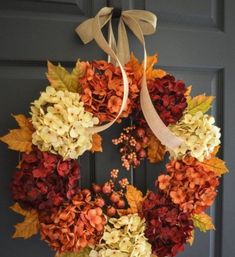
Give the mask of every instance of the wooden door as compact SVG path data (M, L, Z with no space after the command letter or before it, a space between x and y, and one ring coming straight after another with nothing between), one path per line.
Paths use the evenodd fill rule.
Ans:
M84 47L73 29L82 21L92 16L102 7L107 5L129 9L144 9L152 11L158 15L158 26L156 34L147 38L148 54L159 53L159 66L174 74L178 78L185 80L187 84L193 84L195 94L204 92L217 96L212 112L223 132L221 156L226 160L231 171L222 181L218 196L214 205L210 211L217 229L207 234L197 233L195 243L179 256L196 257L235 257L235 242L234 238L235 224L235 201L233 197L235 193L235 167L234 163L235 127L234 119L235 105L235 83L235 0L109 0L2 0L0 4L0 128L1 135L7 132L7 128L13 128L15 124L10 114L25 113L29 112L29 104L47 84L45 77L46 67L46 60L60 62L68 68L72 67L77 58L88 60L106 58L104 54L94 42ZM17 153L7 151L5 145L0 144L0 153L0 257L52 257L53 255L45 243L41 242L38 237L34 237L29 240L12 240L11 236L14 230L13 225L19 222L19 217L10 211L11 200L8 186L18 158ZM148 188L153 188L154 181L159 172L164 169L164 165L151 165L146 163L142 164L140 168L128 173L121 168L119 157L117 150L111 143L111 138L117 136L124 124L113 127L103 133L104 139L104 153L95 155L87 154L81 158L82 176L82 186L90 186L93 181L102 182L109 176L109 171L114 168L119 168L123 176L132 177L135 185L144 191ZM131 34L130 38L134 53L141 57L142 50Z

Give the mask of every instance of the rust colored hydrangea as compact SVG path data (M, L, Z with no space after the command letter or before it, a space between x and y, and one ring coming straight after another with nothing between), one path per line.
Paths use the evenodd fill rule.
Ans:
M174 76L170 75L166 75L161 78L157 78L148 81L148 88L150 96L154 106L160 117L167 127L170 124L175 124L183 115L183 113L187 106L187 102L185 94L186 92L186 87L184 82L180 80L176 80ZM147 124L140 109L138 104L137 118L142 122L140 123Z
M184 245L190 237L193 229L193 224L191 219L189 218L189 214L183 212L179 207L180 206L174 204L171 199L163 194L157 194L150 192L145 199L143 203L142 210L142 214L146 221L146 226L145 235L152 246L153 253L159 257L166 257L164 256L173 257L179 252L184 250Z
M119 67L116 67L112 64L105 61L95 61L90 63L85 63L86 70L84 77L80 81L82 88L82 100L84 104L86 111L93 113L95 117L98 117L101 123L107 122L113 120L117 115L120 109L122 103L123 91L123 83L121 71ZM140 78L136 76L131 64L126 64L125 69L128 77L129 87L129 98L127 102L127 106L121 115L120 119L127 117L131 114L135 104L134 100L138 97L140 88Z
M14 173L11 185L12 196L14 200L20 202L25 208L34 208L40 210L42 210L59 206L64 202L69 201L73 196L79 192L78 182L80 177L78 162L75 160L69 160L63 161L62 157L46 152L42 152L35 147L33 151L29 154L23 154L20 164L19 170Z
M88 246L95 246L103 234L104 226L106 223L105 217L101 208L96 206L90 201L89 196L85 198L80 194L73 198L72 203L66 204L59 209L59 211L52 213L50 217L41 215L40 220L41 235L41 239L45 241L49 244L51 248L59 252L59 253L66 252L78 252L82 249Z
M208 207L212 205L214 199L217 193L216 190L219 183L219 179L215 173L204 166L193 157L188 156L183 159L179 161L173 160L166 166L168 175L162 175L158 177L157 184L160 190L164 191L168 195L169 195L174 203L179 205L184 211L196 214L200 213Z

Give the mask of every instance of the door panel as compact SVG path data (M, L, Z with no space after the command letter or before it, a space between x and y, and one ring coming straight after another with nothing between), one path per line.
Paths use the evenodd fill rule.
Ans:
M165 23L170 23L171 25L186 26L200 26L201 29L210 28L223 28L223 22L224 18L223 14L223 1L217 0L198 0L200 1L186 0L171 1L169 0L159 0L155 3L151 0L146 0L146 9L152 10L153 12L157 13L160 20L162 24Z
M217 123L222 129L223 133L221 155L228 163L231 172L222 181L215 204L209 211L213 218L217 229L208 234L196 233L195 244L178 256L197 257L235 257L235 241L233 237L235 229L235 205L233 200L235 179L233 171L235 167L233 161L234 157L233 148L235 144L235 132L234 117L235 103L234 99L235 91L233 84L235 80L235 37L234 24L235 1L231 0L174 0L80 0L2 0L0 4L0 77L1 94L0 109L0 135L6 133L8 128L12 128L16 125L10 116L11 112L18 113L27 113L29 109L29 104L47 84L45 77L46 67L46 60L60 62L68 68L72 67L77 58L88 60L106 58L104 53L98 48L94 42L84 46L74 31L75 27L82 21L92 16L102 7L106 5L127 9L136 8L150 10L158 15L158 26L156 35L146 37L148 54L159 53L159 66L185 81L187 85L193 85L193 93L205 93L215 95L216 99L212 111ZM0 257L30 257L33 252L34 257L50 257L55 254L36 236L29 240L12 240L11 236L14 230L13 225L20 221L20 217L10 211L9 207L11 203L9 189L9 183L18 159L17 153L6 151L5 145L0 144L0 163L1 167L0 178L1 183L0 192L0 231ZM80 158L82 170L82 186L90 186L93 181L102 182L108 178L110 170L118 167L122 176L127 176L140 190L154 189L154 180L164 169L164 163L154 165L144 162L138 169L127 172L122 169L117 148L111 144L111 138L118 136L123 126L130 125L128 120L121 124L116 125L103 133L104 143L104 152L96 154L86 154ZM131 34L130 40L133 51L141 58L143 50Z

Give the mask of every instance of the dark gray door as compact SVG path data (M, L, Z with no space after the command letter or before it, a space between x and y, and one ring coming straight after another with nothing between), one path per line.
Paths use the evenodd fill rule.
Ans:
M235 104L235 9L235 0L115 0L111 1L97 0L1 0L0 6L0 135L6 133L8 128L13 128L15 124L9 114L14 113L27 113L29 109L29 104L47 84L45 77L47 59L56 62L60 61L64 66L72 67L77 57L86 60L105 58L105 56L94 43L84 46L74 32L74 28L82 21L93 15L102 7L108 4L126 9L136 8L150 10L157 14L159 20L157 32L154 36L147 38L147 44L150 55L158 51L160 60L159 65L188 83L194 85L194 93L204 92L217 96L212 111L223 132L223 147L221 154L227 162L231 172L223 179L215 205L209 210L217 227L216 231L206 234L196 233L195 244L179 256L196 257L235 257L235 241L234 237L235 225L235 181L234 166L235 124L234 120ZM2 143L0 149L0 257L52 257L53 253L49 251L48 247L36 237L26 240L12 240L11 236L14 230L13 225L19 221L19 217L9 210L11 203L8 187L11 176L18 159L17 153L8 151ZM82 186L89 186L94 181L103 182L112 168L121 168L117 151L110 142L110 138L116 136L121 130L122 125L113 127L104 133L104 154L87 155L81 159L82 171ZM134 184L144 191L148 188L152 188L154 179L164 167L163 165L151 165L144 163L141 167L134 171ZM135 53L141 54L141 49L132 36L130 36ZM122 170L122 175L126 175L126 171Z

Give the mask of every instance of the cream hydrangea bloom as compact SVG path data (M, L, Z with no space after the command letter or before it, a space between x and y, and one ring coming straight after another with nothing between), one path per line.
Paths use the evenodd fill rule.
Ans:
M99 245L98 245L90 252L89 257L108 257L112 256L119 257L151 257L151 245L147 241L144 235L145 227L145 221L138 216L138 214L131 214L129 215L123 216L119 218L110 218L106 226L105 225L105 230L103 236L100 241Z
M38 100L34 101L31 106L32 122L33 125L36 130L33 135L33 144L37 146L42 151L48 151L60 155L65 159L70 158L75 159L86 151L92 147L92 133L90 129L100 121L89 112L85 111L79 94L67 91L56 91L52 86L47 87L45 92L42 92Z
M183 117L177 124L169 126L170 130L177 136L183 139L184 142L177 148L173 150L169 149L170 154L171 158L181 159L185 154L190 153L190 155L196 158L200 161L210 157L210 153L213 152L214 148L220 144L220 138L221 134L220 132L220 128L214 125L215 121L213 117L210 116L201 112L198 112L194 115L187 113Z

